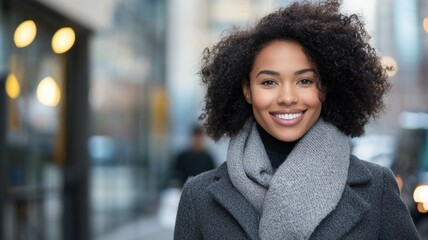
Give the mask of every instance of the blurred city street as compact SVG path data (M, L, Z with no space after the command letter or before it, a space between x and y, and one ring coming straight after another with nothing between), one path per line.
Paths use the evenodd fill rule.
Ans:
M196 172L212 169L226 160L228 138L215 142L204 135L202 130L195 135L205 99L199 71L205 48L210 47L231 29L249 26L266 13L291 4L292 0L68 0L0 0L0 240L171 240L182 186L185 180ZM365 136L351 139L352 153L365 160L390 168L396 176L403 200L409 209L423 239L428 239L428 94L428 0L343 0L342 11L355 13L365 19L370 40L383 65L394 67L386 69L392 88L386 99L386 112L368 123ZM179 158L202 159L201 155L206 160L204 164L193 164Z

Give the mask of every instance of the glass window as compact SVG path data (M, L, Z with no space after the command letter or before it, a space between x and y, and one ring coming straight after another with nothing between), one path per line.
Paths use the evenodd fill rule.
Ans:
M9 65L9 71L6 82L7 103L6 152L9 162L9 178L10 188L8 192L10 194L6 209L5 221L9 226L5 228L7 239L32 239L35 235L37 239L61 239L62 198L62 179L61 168L64 163L64 127L65 99L64 95L66 60L65 56L56 54L51 49L51 38L55 29L42 22L32 21L37 30L34 38L29 45L23 46L19 44L19 39L10 37L10 42L6 43L10 46ZM10 20L12 33L18 34L20 24L28 20L23 16L12 12Z

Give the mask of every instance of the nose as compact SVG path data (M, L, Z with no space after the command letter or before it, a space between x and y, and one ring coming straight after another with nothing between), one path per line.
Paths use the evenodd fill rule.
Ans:
M283 85L285 86L282 86L277 99L278 104L290 105L295 104L298 100L298 96L297 98L296 90L292 87L294 86Z

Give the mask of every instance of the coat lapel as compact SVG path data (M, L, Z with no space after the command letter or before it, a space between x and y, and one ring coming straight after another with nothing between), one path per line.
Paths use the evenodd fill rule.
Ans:
M346 186L341 200L334 211L329 214L317 228L310 239L341 239L357 224L361 221L367 211L371 208L369 204L362 199L360 195L355 192L348 186Z
M216 201L226 209L236 220L241 226L250 239L255 240L259 240L258 233L258 227L259 217L256 211L249 203L236 189L232 184L227 174L227 170L226 163L217 170L217 176L216 176L218 180L209 186L208 190Z
M351 157L350 166L349 168L347 184L342 195L342 197L335 209L322 221L313 234L312 239L341 239L357 224L362 220L367 211L371 210L371 205L358 193L352 187L368 184L371 180L372 176L370 172L361 161L352 156ZM331 231L333 227L335 231ZM339 228L336 226L342 226Z

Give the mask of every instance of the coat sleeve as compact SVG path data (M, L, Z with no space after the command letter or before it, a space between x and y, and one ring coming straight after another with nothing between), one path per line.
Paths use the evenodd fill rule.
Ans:
M174 234L174 240L194 240L203 239L198 226L197 216L195 211L191 194L191 187L188 180L183 189L178 209L175 227Z
M416 229L407 207L401 199L398 186L393 174L391 170L384 168L383 171L384 186L382 198L382 220L381 231L379 239L409 239L407 240L419 239L419 237Z

